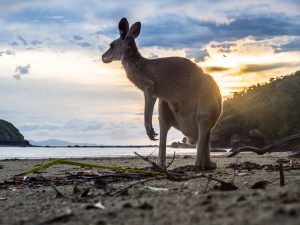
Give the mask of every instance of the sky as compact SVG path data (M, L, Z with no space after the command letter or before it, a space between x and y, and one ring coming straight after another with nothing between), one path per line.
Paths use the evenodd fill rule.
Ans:
M188 58L196 63L207 73L211 74L219 85L224 99L228 98L232 93L261 82L266 82L272 77L289 74L300 69L300 0L253 0L249 1L223 0L200 0L196 1L164 0L141 1L93 0L0 0L1 13L0 22L0 118L12 122L24 135L26 139L38 141L48 139L62 139L70 142L104 144L158 144L149 140L143 127L143 93L128 81L120 62L102 64L101 55L108 47L110 42L118 37L117 24L122 17L126 17L131 25L138 20L142 23L141 35L136 39L140 52L146 57L153 58L171 56L179 56ZM182 139L180 132L171 130L168 142ZM157 112L156 107L153 120L156 131L158 131Z

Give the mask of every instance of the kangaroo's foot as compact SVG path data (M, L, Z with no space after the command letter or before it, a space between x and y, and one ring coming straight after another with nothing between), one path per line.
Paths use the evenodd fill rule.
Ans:
M217 164L215 162L211 161L203 163L198 163L196 160L195 164L195 168L196 167L200 170L215 170L217 168Z
M167 169L166 164L166 163L161 161L161 160L158 159L156 163L158 164L156 165L162 169L162 170L166 170Z

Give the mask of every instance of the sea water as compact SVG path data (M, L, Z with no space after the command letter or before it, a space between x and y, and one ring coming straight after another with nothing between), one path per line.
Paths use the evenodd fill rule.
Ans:
M9 159L33 159L64 158L92 158L115 157L126 157L135 156L134 151L142 155L151 155L156 156L158 152L158 147L143 147L139 148L121 147L110 147L108 148L90 147L31 147L0 147L0 160ZM177 155L196 155L196 149L178 148L167 148L167 155L171 156L175 153ZM225 153L211 153L214 155L221 155Z

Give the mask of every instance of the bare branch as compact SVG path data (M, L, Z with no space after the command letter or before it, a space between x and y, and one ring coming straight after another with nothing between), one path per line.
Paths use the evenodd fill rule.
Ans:
M253 152L259 155L263 155L263 154L272 152L283 144L285 144L291 141L300 140L300 134L296 134L296 135L289 136L281 139L271 144L266 146L263 148L258 148L251 146L245 146L234 149L232 149L229 155L226 156L228 157L232 157L240 153L241 152L249 152L247 151Z
M173 157L171 161L166 167L167 168L169 168L171 166L175 159L175 150L173 156Z

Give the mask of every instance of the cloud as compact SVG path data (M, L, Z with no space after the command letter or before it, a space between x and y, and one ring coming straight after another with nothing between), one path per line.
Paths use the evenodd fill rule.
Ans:
M20 45L15 41L11 41L10 43L9 41L9 45L14 46L14 47Z
M45 18L47 18L56 20L60 20L66 18L63 16L59 15L55 15L53 16L49 16Z
M201 20L187 16L175 14L161 16L151 21L151 22L142 23L142 29L141 36L138 40L142 47L156 46L172 48L202 47L207 44L214 41L226 41L229 43L218 46L222 51L227 52L234 46L230 41L239 40L251 36L264 39L276 36L287 35L291 36L296 35L300 35L300 16L290 17L280 14L274 14L276 13L268 15L239 15L235 17L232 17L230 22L219 24L214 21L209 21ZM105 30L107 34L112 35L112 33L116 33L117 27L110 27Z
M271 63L269 64L250 64L242 66L242 67L239 72L240 73L244 74L245 73L259 72L264 71L271 70L283 67L289 66L291 64L287 63Z
M73 35L72 39L73 37L73 41L74 39L76 41L84 39L80 36L78 35Z
M186 50L186 57L188 58L192 58L196 61L195 62L205 61L206 58L209 57L208 51L205 49L188 49L190 50Z
M92 46L93 45L88 42L77 42L76 44L84 48L87 48Z
M65 40L71 44L79 46L83 48L89 48L93 46L94 45L89 42L83 40L85 39L81 36L79 35L73 35L70 40L68 37L62 36L60 37Z
M19 80L20 80L23 78L21 77L27 74L29 74L31 66L30 68L30 64L25 65L27 66L17 66L15 70L16 74L12 76L16 79Z
M204 68L206 72L210 73L213 72L224 72L229 70L232 68L225 67L211 66L210 67L206 67Z
M137 40L140 47L150 47L157 46L163 48L179 49L192 48L205 48L207 44L215 41L220 42L229 42L222 45L214 46L224 53L228 53L234 50L234 46L231 42L251 36L264 39L272 37L285 35L290 36L300 36L300 18L299 14L286 14L279 11L287 12L294 4L290 3L283 9L274 10L276 4L281 4L280 2L259 4L256 1L252 3L241 3L241 7L235 1L231 1L225 6L218 1L215 4L208 1L201 3L179 3L176 1L166 1L162 3L158 1L151 1L151 3L138 3L130 1L125 5L119 4L115 2L106 2L100 6L95 0L86 5L79 1L74 0L71 5L69 0L63 3L61 8L56 0L54 3L49 4L45 2L36 3L34 8L30 7L30 3L17 4L17 1L11 4L7 3L3 5L13 11L8 16L4 16L4 21L7 22L7 28L9 31L9 24L19 27L20 23L24 26L24 33L25 37L30 37L25 29L32 29L42 28L44 33L67 36L74 34L69 38L76 45L85 48L96 46L101 42L106 41L107 38L112 39L118 36L117 24L120 17L125 16L130 20L131 24L139 19L142 23L142 29L141 36ZM216 17L207 19L204 15L195 12L195 8L204 7ZM27 41L21 36L17 37L18 42L10 42L11 45L26 45ZM47 42L48 46L62 47L61 43L52 40ZM79 14L78 7L86 9L86 14ZM141 13L138 13L130 7L134 6L140 8ZM61 19L71 20L66 24L62 23ZM156 8L161 10L159 14L156 12ZM33 27L33 21L38 21ZM183 8L187 10L182 14ZM34 32L30 32L31 37ZM90 40L85 38L90 36ZM12 22L18 22L14 25ZM15 8L19 10L13 10Z
M235 50L235 49L232 48L234 47L238 44L230 42L226 42L224 43L218 43L220 44L213 43L209 46L212 48L216 48L219 49L220 52L225 53L229 53Z
M32 42L31 40L31 45L35 46L43 44L42 43L42 42L37 40L33 40Z
M11 50L5 50L7 51L2 51L0 52L0 56L9 55L15 55L15 52Z
M276 50L274 52L276 53L292 51L300 51L300 38L295 38L297 39L292 40L289 42L288 43L275 46L272 47Z
M27 42L22 36L18 35L17 38L20 42L21 41L22 44L26 46L29 44Z

